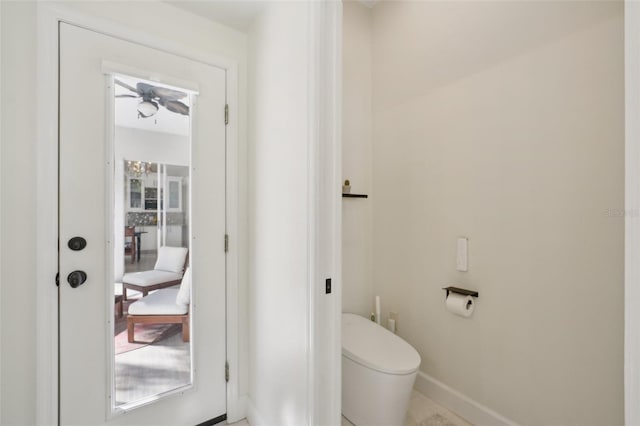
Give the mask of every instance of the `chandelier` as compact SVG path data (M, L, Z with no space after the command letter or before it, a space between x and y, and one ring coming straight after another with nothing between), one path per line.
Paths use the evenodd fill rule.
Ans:
M144 175L147 176L151 171L152 163L140 161L134 161L126 160L126 173L131 177L140 177Z

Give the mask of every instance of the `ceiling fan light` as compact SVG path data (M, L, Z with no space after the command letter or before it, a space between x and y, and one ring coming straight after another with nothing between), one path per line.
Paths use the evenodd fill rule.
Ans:
M155 115L159 109L158 104L152 101L144 101L139 104L137 109L140 115L145 118Z

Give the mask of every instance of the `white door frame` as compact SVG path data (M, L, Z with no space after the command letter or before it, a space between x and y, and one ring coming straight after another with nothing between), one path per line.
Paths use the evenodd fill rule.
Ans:
M341 342L342 284L342 209L341 183L342 175L342 90L342 5L340 1L328 0L309 2L310 58L309 92L310 96L309 112L311 131L309 141L309 173L308 192L310 218L309 241L310 260L309 265L309 370L308 417L310 425L341 425L341 384L342 346ZM325 294L325 281L329 277L332 281L332 294Z
M37 103L37 206L36 251L37 278L36 289L36 337L37 341L36 368L36 421L38 425L52 425L58 422L58 292L54 282L58 268L58 162L50 160L58 157L58 24L62 21L98 32L226 70L227 80L227 101L229 105L231 119L227 129L227 193L226 198L227 232L232 240L238 233L239 200L238 193L238 121L232 118L238 117L238 64L233 60L203 53L188 46L147 34L140 31L93 16L80 13L63 5L40 2L38 6L37 26L38 30L37 75L38 96ZM227 269L226 291L227 297L226 344L231 378L227 384L227 417L231 422L245 416L242 401L238 391L239 365L238 277L239 257L239 244L230 244L226 259Z
M625 400L625 425L640 425L640 420L640 351L640 183L640 118L640 57L640 3L636 1L625 1L625 214L625 351L624 374Z
M2 65L2 60L0 54L0 93L2 93L2 71L1 73ZM2 7L0 7L0 46L2 45L1 41L2 41L1 31L2 27ZM1 101L0 104L0 136L2 133L2 112ZM2 313L1 311L2 299L0 295L0 318ZM0 380L0 396L2 393L2 380ZM2 364L2 355L0 350L0 367ZM2 409L0 403L0 420L2 417ZM4 288L3 287L2 281L0 277L0 288ZM0 199L0 213L2 210L2 202ZM3 223L1 212L0 214L0 223ZM1 248L0 250L0 259L3 259ZM0 230L0 241L3 241L2 236ZM0 164L2 164L1 155L0 157ZM1 177L0 179L0 188L1 186ZM0 171L0 177L1 175L1 169Z

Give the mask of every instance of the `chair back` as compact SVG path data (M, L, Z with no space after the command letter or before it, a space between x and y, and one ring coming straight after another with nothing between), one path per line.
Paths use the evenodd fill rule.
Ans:
M190 304L191 288L191 272L189 267L187 267L184 273L180 287L180 288L176 297L176 304L184 306L188 306Z
M161 246L158 252L158 257L154 269L182 274L185 270L187 262L188 249L184 247L179 247Z

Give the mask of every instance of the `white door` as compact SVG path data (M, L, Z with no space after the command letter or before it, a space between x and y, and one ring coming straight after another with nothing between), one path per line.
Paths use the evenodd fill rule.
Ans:
M226 411L225 355L225 122L226 72L222 69L61 22L60 27L59 239L60 425L194 425L223 416ZM138 160L152 171L162 166L182 176L182 211L167 214L167 224L179 226L190 236L179 241L188 249L188 262L192 274L190 303L187 307L190 339L184 343L184 327L168 338L162 331L139 343L153 327L165 327L164 318L152 317L152 323L134 324L134 343L116 340L114 327L119 324L115 302L115 282L123 280L125 226L132 224L138 230L144 230L155 213L125 211L126 177L143 173L125 160ZM143 112L124 124L116 121L117 109L127 101ZM165 120L188 120L187 137L162 130ZM126 268L155 269L154 253L141 255L150 257L148 264L126 255ZM74 288L67 282L72 271L84 271L87 280ZM83 237L87 247L73 251L67 243L74 237ZM170 320L185 314L172 311L166 315ZM175 297L164 306L158 309L172 309ZM139 80L142 85L124 83ZM169 322L168 327L183 327ZM161 288L151 294L171 289ZM149 306L159 306L158 299Z

